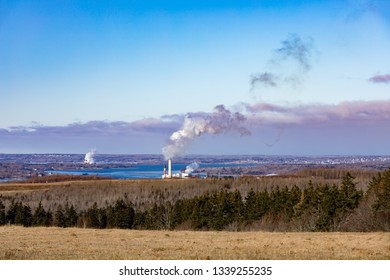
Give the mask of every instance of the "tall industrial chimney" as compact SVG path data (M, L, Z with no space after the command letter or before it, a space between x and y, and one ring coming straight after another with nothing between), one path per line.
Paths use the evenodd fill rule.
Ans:
M171 178L172 178L172 162L170 158L168 161L168 176L166 177Z

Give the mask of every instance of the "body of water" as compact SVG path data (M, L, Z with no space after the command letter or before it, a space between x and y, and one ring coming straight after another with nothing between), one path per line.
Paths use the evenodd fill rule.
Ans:
M55 170L47 171L55 174L87 175L100 176L115 178L120 179L132 179L151 178L149 179L158 178L162 178L164 165L159 164L154 165L137 165L133 167L129 168L103 168L105 169L93 168L74 169L68 170ZM245 166L247 166L250 164L205 164L200 166L200 168L213 167ZM178 164L172 163L172 174L180 173L180 171L186 169L187 165L185 164Z

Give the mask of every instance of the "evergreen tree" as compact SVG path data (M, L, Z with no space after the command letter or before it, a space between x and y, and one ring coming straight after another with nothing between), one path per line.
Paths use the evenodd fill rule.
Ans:
M43 207L41 202L39 202L39 204L34 213L32 219L32 225L37 226L48 226L51 224L52 220L52 215L50 212L46 212L44 208Z
M318 210L318 194L315 189L311 180L310 179L308 186L303 190L300 201L295 205L295 215L298 216L302 215L305 213L309 213L310 215L314 215Z
M23 218L22 223L24 227L28 227L32 226L33 222L33 218L31 208L28 206L24 206L23 209Z
M295 207L299 202L301 198L302 194L302 193L298 186L294 185L291 189L291 191L287 191L288 196L285 209L285 216L288 222L289 221L290 221L294 215L294 211Z
M172 226L173 228L181 224L187 219L188 219L188 215L186 218L185 209L185 200L176 200L176 201L173 206L172 221Z
M389 231L390 225L390 168L371 180L367 194L365 198L373 202L370 207L373 215L372 219L374 222L376 230L380 230Z
M271 202L270 196L267 189L266 188L263 192L259 192L256 194L257 202L257 206L256 210L259 218L266 214L269 211Z
M281 190L280 190L279 186L276 186L272 191L270 195L270 212L274 217L279 216L281 216L277 214L283 213L284 214L289 211L287 209L289 205L290 194L288 189L287 186ZM293 212L292 208L290 212Z
M357 184L352 180L356 179L348 172L347 173L343 178L341 186L339 191L340 195L340 207L342 211L342 212L346 212L357 207L363 194L362 191L358 191L356 187Z
M197 196L193 199L194 203L193 206L193 210L191 214L192 227L195 229L209 228L208 218L210 214L212 209L210 201L210 196L208 192L207 192L201 196Z
M235 192L230 193L229 198L229 203L230 203L233 210L229 223L233 225L234 226L236 231L238 230L240 225L244 222L245 218L244 209L244 205L241 194L238 190L233 191Z
M20 202L16 202L12 201L11 204L10 208L7 213L5 217L5 221L7 221L12 224L16 224L21 225L27 227L32 225L32 218L31 209L29 206L25 206Z
M209 215L205 217L207 221L206 227L216 230L222 230L227 223L229 222L232 211L231 206L228 201L227 194L226 190L222 190L219 192L214 192L210 197L208 201L210 210Z
M376 199L373 205L373 209L377 212L388 213L390 214L390 170L387 170L383 172L383 176L380 176L378 180L372 184L375 184L376 192Z
M193 210L194 204L194 200L192 199L179 199L178 201L177 199L173 206L172 219L172 228L174 228L179 225L185 222L190 220Z
M146 229L151 230L155 230L159 229L159 223L158 219L160 214L160 210L158 205L156 204L158 203L154 203L153 207L148 211L146 212L145 221L144 225Z
M12 200L9 208L6 215L6 223L14 224L15 223L15 219L18 205Z
M244 205L243 200L241 194L238 190L233 191L235 192L230 193L229 197L229 201L232 206L233 211L232 216L232 221L237 223L240 224L244 221L245 217L244 216Z
M377 176L373 176L370 182L369 181L368 189L367 193L371 193L372 192L376 193L382 181L382 173L379 173L378 172ZM383 174L385 174L390 170L387 170L383 172Z
M78 214L75 209L73 205L72 205L69 207L68 203L66 203L64 211L65 219L65 223L66 227L72 227L77 225L78 219Z
M258 209L258 205L256 192L252 189L251 188L247 195L245 199L244 214L245 212L245 220L249 223L250 223L260 218L259 212Z
M123 200L117 200L114 207L110 207L108 211L107 219L108 221L108 225L112 227L125 228L132 228L132 227L134 223L134 217L135 213L134 210L131 205L126 204Z
M148 212L146 211L137 211L135 214L134 219L133 228L140 229L146 229L146 223Z
M88 220L88 227L96 228L100 228L99 227L98 210L97 203L95 202L92 207L89 208L86 213Z
M21 202L18 202L14 204L15 210L15 215L14 224L23 225L24 217L24 211L23 206Z
M66 219L62 205L58 205L57 209L54 216L55 218L55 224L57 227L61 227L65 228L66 226Z
M319 199L317 191L314 187L312 181L310 180L307 187L303 190L301 196L300 200L294 207L294 218L297 223L299 230L306 231L314 231L316 228L316 224L318 220L319 214Z
M323 231L327 231L331 230L332 226L334 225L334 221L338 207L339 193L337 186L333 185L334 186L330 188L327 184L323 186L321 185L317 187L317 193L319 200L319 215L318 219L316 223L316 230Z
M102 229L107 227L107 218L106 211L103 207L102 209L97 207L97 203L95 202L92 207L88 209L87 214L86 214L88 218L88 225L93 228L98 228Z

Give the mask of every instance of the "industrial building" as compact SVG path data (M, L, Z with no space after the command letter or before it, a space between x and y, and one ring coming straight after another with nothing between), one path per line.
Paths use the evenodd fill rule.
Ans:
M194 169L191 168L190 169L188 165L187 168L180 171L180 172L173 174L172 171L172 161L170 158L168 161L168 166L166 165L164 165L164 172L162 176L162 179L179 178L179 179L198 178L206 178L207 176L207 174L203 173L197 173L199 172L193 173Z

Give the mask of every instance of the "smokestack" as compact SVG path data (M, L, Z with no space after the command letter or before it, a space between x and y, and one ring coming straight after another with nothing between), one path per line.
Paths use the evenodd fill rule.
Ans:
M168 161L168 176L166 177L171 178L172 178L172 162L170 158Z
M164 173L163 178L166 178L166 165L164 165Z

